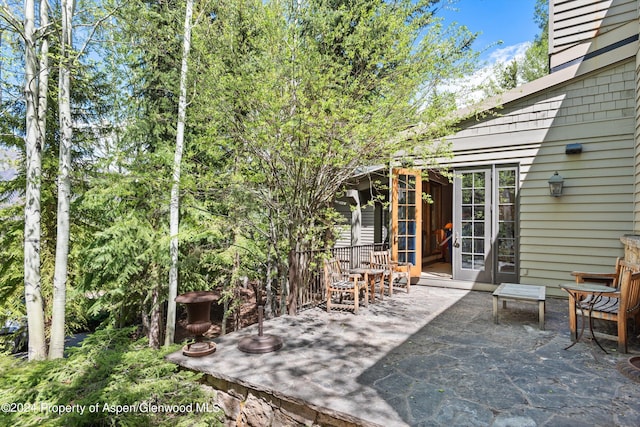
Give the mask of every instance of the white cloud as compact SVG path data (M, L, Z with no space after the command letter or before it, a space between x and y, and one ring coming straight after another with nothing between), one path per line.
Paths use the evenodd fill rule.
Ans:
M495 65L508 63L514 59L520 59L524 57L526 51L531 44L529 41L514 45L498 48L490 53L482 66L474 73L462 79L453 81L445 85L441 86L441 90L454 91L457 95L457 103L460 108L464 107L479 101L484 97L483 85L487 85L494 74Z
M496 49L489 54L488 61L492 66L497 63L503 63L511 61L515 58L519 59L523 58L527 49L531 46L531 42L523 42L523 43Z

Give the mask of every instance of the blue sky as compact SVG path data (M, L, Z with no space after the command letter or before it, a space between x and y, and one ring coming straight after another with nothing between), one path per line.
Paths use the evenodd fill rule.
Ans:
M473 32L481 32L474 46L476 50L490 49L481 58L490 62L510 56L518 50L515 46L521 46L525 43L533 41L539 30L533 19L536 0L456 0L451 6L447 6L437 14L444 18L446 23L456 22L467 27ZM500 45L488 48L499 41L504 42Z
M478 70L470 76L447 83L444 88L456 92L458 106L462 107L479 100L486 95L482 86L487 84L495 75L494 64L508 62L517 57L521 58L529 45L540 31L533 19L536 0L441 0L441 10L436 14L445 20L444 25L455 23L465 26L471 31L479 34L473 46L475 50L482 52Z

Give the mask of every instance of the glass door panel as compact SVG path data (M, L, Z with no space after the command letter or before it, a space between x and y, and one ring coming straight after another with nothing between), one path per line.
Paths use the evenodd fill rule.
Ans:
M517 224L516 220L517 216L517 171L515 167L503 168L496 170L497 178L496 182L497 202L497 213L496 218L497 224L496 240L495 238L497 248L496 283L517 281L517 258L516 256L517 244L516 236Z
M411 276L419 277L422 266L421 242L422 218L421 210L422 204L421 176L419 171L400 169L394 169L393 174L392 221L392 258L400 263L412 263Z
M454 209L454 217L455 221L453 233L454 237L454 275L458 280L491 281L492 276L491 271L490 231L490 200L491 178L490 169L481 169L459 172L455 180L456 190L455 198L458 209Z

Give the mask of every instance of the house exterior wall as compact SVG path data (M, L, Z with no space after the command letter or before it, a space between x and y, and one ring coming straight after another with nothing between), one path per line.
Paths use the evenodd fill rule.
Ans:
M572 279L568 272L575 270L607 271L624 252L619 238L633 229L635 172L636 84L635 57L626 60L508 104L505 108L497 110L498 116L475 122L469 121L461 124L461 131L448 139L453 143L454 157L451 167L463 167L496 164L518 164L520 169L520 198L519 203L520 225L520 282L553 286ZM562 197L554 198L549 195L548 180L555 170L566 179ZM565 155L565 145L578 142L584 147L581 154Z
M550 53L553 54L581 43L590 42L597 36L606 33L623 24L636 19L637 15L637 0L550 0L549 4L550 20Z
M611 46L638 35L637 28L638 5L636 0L550 0L549 5L550 18L549 27L549 43L550 65L552 70L576 59Z
M351 205L353 199L344 197L338 200L334 207L339 214L344 218L344 223L337 228L338 237L334 247L347 247L352 245L351 232L351 220L352 216ZM365 205L361 207L360 245L366 245L376 243L375 240L375 206Z
M375 210L373 206L368 205L363 207L362 212L362 223L361 244L366 245L376 243L375 240Z
M351 207L349 198L339 198L335 204L334 203L334 208L340 215L344 220L336 229L337 237L335 247L346 247L351 245Z
M633 233L636 235L640 235L640 48L636 54L636 96L635 100L636 110L635 145L635 166L634 181L635 185L634 210L634 220Z

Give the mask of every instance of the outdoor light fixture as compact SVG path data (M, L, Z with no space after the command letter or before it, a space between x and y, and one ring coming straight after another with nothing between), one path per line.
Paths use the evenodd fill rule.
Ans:
M565 148L565 153L568 154L581 154L583 149L582 144L578 143L573 143L571 144L567 144Z
M550 195L554 197L560 197L562 194L563 185L564 181L563 177L559 175L557 171L550 177L548 182L549 184Z

